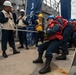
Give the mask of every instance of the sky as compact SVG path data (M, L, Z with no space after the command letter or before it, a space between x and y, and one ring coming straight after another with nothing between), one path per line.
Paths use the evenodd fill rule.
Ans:
M71 3L71 18L76 18L76 0L72 0Z

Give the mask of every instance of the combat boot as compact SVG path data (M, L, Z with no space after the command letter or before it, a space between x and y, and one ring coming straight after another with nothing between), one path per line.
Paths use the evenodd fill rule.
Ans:
M26 45L26 50L29 50L28 45Z
M38 44L36 44L36 47L38 47Z
M66 60L67 59L66 56L67 55L66 52L67 51L63 51L61 55L61 56L56 57L56 60Z
M27 48L26 46L26 50L29 50L28 46Z
M13 54L17 54L21 52L17 51L14 47L13 50Z
M51 60L52 59L46 59L46 62L44 68L42 68L39 72L40 74L44 74L50 72L51 70L50 66Z
M5 51L3 51L2 56L5 58L9 57L8 56Z
M32 62L34 63L43 63L42 56L44 54L39 53L38 56L38 58L37 59Z

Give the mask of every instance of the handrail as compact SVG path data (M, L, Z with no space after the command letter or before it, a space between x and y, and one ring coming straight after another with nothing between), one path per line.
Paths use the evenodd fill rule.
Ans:
M49 6L50 8L51 6L54 10L59 11L59 8L60 0L59 1L55 0L43 0L43 3Z

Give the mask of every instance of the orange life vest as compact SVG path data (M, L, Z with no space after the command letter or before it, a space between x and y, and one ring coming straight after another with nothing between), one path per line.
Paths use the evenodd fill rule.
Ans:
M62 25L59 25L61 24L56 21L53 21L52 23L48 25L48 28L52 28L55 24L58 24L60 27L61 31L55 33L54 35L50 36L47 37L48 40L54 40L55 39L62 40L63 36L62 35L62 29L63 29Z
M61 24L58 20L59 19L61 19L62 23L63 29L68 25L68 21L65 19L61 17L63 16L56 16L56 18L55 19Z
M68 21L66 19L62 19L64 25L63 26L64 29L68 24Z

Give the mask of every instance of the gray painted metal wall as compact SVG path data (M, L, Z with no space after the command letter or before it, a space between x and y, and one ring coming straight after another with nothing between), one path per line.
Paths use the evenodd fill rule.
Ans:
M46 29L47 25L47 20L46 20L48 15L56 15L54 16L59 15L59 12L58 12L51 7L50 7L43 3L42 6L42 7L41 11L44 17L44 29Z

